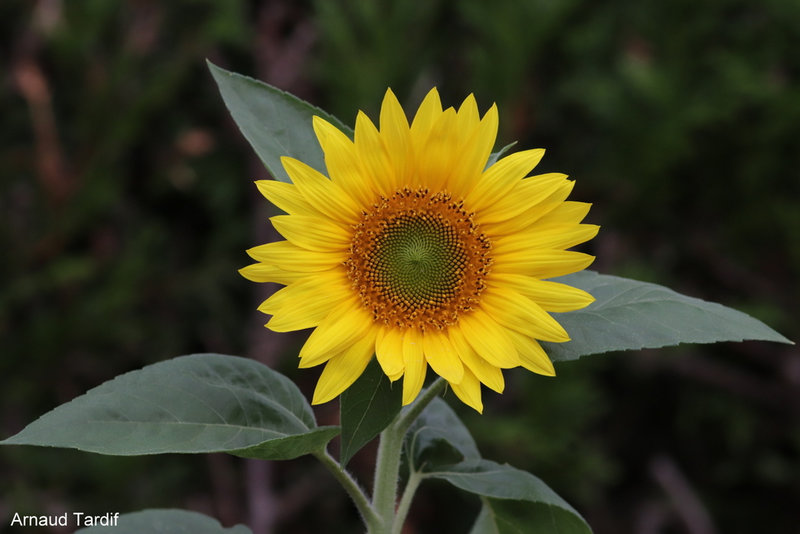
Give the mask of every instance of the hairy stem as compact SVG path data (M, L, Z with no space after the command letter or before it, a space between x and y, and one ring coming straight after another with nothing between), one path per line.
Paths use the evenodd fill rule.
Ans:
M423 478L421 474L416 471L412 471L405 487L400 501L398 505L391 534L401 534L403 526L415 493Z
M400 528L405 517L395 517L395 508L401 456L404 436L409 427L427 405L443 390L445 383L444 379L439 378L420 395L408 409L400 413L390 425L381 433L377 456L372 505L375 512L379 517L379 530L369 530L370 534L391 534L395 528ZM410 507L411 493L406 508ZM394 523L401 523L397 527Z

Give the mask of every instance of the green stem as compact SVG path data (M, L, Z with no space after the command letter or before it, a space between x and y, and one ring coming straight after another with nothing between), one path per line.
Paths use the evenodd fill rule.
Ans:
M404 489L403 494L397 509L391 534L401 534L403 526L415 493L423 478L423 476L417 471L412 471L409 476L407 483Z
M369 534L391 534L395 528L395 508L403 439L407 430L422 411L439 393L444 388L445 382L443 378L438 378L435 382L420 395L408 409L398 415L395 419L381 434L377 454L372 506L379 517L379 526L377 530L369 529Z
M353 501L368 528L369 533L380 524L380 518L371 505L366 495L355 480L329 453L326 448L313 454L333 475L340 483Z
M380 519L380 528L374 532L370 531L370 534L391 534L394 517L394 511L402 445L402 435L399 436L391 424L381 434L377 453L373 495L373 506Z
M410 407L399 415L391 425L397 427L402 433L403 437L410 426L417 418L427 405L444 390L446 383L443 378L438 377L426 390L422 392L416 400L412 403Z

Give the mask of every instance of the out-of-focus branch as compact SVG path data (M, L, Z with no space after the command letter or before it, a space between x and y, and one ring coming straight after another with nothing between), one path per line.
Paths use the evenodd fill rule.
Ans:
M223 524L233 524L239 521L242 512L241 497L241 486L238 482L237 477L239 473L233 457L223 454L208 454L206 458L214 493L213 498L215 506L215 514Z
M12 65L12 77L19 92L29 107L35 144L37 176L50 202L58 206L66 201L75 187L75 181L66 170L61 144L59 139L49 83L44 73L36 61L32 45L26 48Z
M305 16L298 16L291 1L264 2L258 17L258 32L255 45L257 68L260 78L278 87L306 99L309 91L303 76L313 44L316 40L316 33L309 18ZM290 31L286 31L287 26L291 27Z
M692 487L689 481L671 458L661 455L652 459L649 466L650 474L668 496L673 505L675 511L685 525L690 534L716 534L717 531L713 524L710 516L699 497Z

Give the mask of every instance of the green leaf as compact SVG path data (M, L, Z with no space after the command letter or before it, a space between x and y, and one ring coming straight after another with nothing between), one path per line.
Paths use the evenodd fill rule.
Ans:
M321 172L325 173L324 156L312 127L312 117L316 115L330 122L349 135L353 131L332 115L284 91L252 78L228 71L208 62L209 67L227 107L240 130L274 178L286 182L291 181L280 163L280 156L289 156L300 160Z
M402 388L392 384L374 357L369 365L355 383L342 394L340 400L341 445L340 460L341 465L346 465L355 453L374 438L389 425L401 409L402 397Z
M232 454L246 458L273 460L286 460L296 458L300 456L322 450L324 446L340 433L340 428L331 426L325 426L310 430L300 434L291 435L283 438L270 439L255 446L237 450L227 451Z
M480 455L474 440L466 427L447 403L443 399L436 397L432 401L412 424L407 433L405 445L407 457L411 459L411 466L413 470L420 471L445 463L453 463L468 459L479 459Z
M663 347L685 343L709 343L727 341L761 340L789 343L792 342L761 322L743 313L721 305L686 296L659 285L588 271L584 271L553 280L586 290L597 300L585 309L554 315L570 335L571 341L564 343L541 343L553 361L573 360L585 355L613 351Z
M199 534L252 534L251 530L245 526L239 525L229 528L223 528L217 520L195 512L173 509L154 509L119 515L115 525L103 526L94 526L78 529L75 534Z
M591 534L591 529L580 516L560 511L556 508L552 507L531 506L529 502L518 500L505 500L484 498L482 509L469 534L527 534L531 533L542 534Z
M517 140L513 142L508 144L503 147L499 150L490 154L485 169L491 166L507 152L514 146L517 144Z
M117 377L44 415L14 436L0 443L73 448L110 455L141 455L146 454L228 452L243 456L267 459L288 459L319 450L339 432L337 427L317 427L310 406L299 390L289 379L254 360L215 354L197 354L164 361Z
M571 534L590 534L591 530L577 511L534 475L507 465L480 459L471 459L449 466L439 466L437 470L426 472L425 477L445 480L463 490L484 497L484 508L472 530L473 534L525 532Z
M509 466L482 459L470 433L452 409L439 397L431 402L410 427L405 440L405 452L412 470L424 479L431 478L445 480L462 490L481 496L483 508L472 530L472 534L526 534L530 532L568 534L590 534L591 530L581 516L567 503L538 478L531 474Z

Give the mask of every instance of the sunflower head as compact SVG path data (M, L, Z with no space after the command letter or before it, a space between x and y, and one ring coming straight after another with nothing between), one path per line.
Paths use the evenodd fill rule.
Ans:
M327 176L291 157L281 159L292 184L265 180L256 183L263 195L285 213L270 220L285 240L259 246L247 251L256 262L240 271L248 280L285 284L258 308L272 316L266 326L280 332L314 328L300 352L300 368L325 364L313 397L315 405L335 398L357 379L374 356L392 382L402 378L404 405L415 399L429 369L446 379L460 400L482 412L481 383L500 393L504 388L502 369L521 366L539 374L554 375L553 365L537 341L565 342L570 337L549 313L582 309L594 299L585 291L546 279L582 270L594 257L567 249L594 237L599 227L581 223L590 205L566 200L574 183L560 172L528 176L545 153L540 149L515 152L486 167L497 135L498 115L494 105L481 117L472 94L457 108L443 109L435 88L424 99L410 125L391 89L384 96L378 128L363 112L358 113L353 140L318 116L312 124L324 153Z

